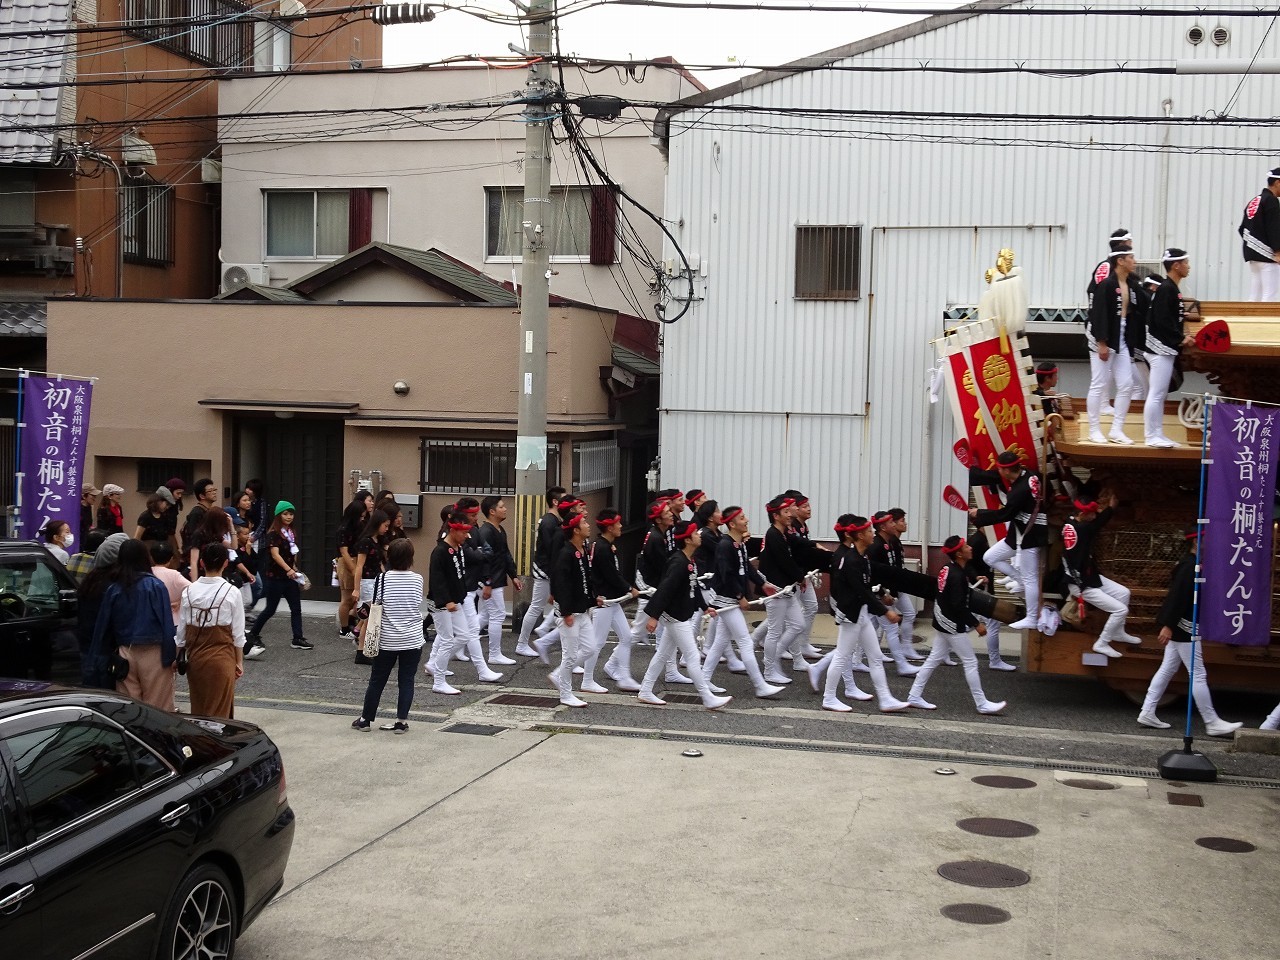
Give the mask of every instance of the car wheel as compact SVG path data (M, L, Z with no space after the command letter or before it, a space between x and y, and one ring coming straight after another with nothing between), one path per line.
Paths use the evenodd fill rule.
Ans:
M205 863L194 868L179 885L162 930L157 960L230 960L234 956L238 915L234 888L224 872L212 864Z

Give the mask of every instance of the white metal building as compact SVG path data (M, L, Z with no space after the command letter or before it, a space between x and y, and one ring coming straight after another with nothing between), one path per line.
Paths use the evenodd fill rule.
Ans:
M1278 100L1276 76L1173 74L1175 63L1280 57L1280 30L1265 37L1271 16L1032 16L990 12L1018 4L987 4L984 11L933 17L790 65L829 67L804 73L765 72L682 101L658 128L670 158L665 213L693 267L694 304L679 322L664 329L661 414L662 486L700 486L725 502L743 502L761 530L767 498L795 486L813 498L815 531L826 532L837 514L903 506L913 523L907 540L935 543L963 529L963 516L942 506L939 491L947 482L963 485L963 470L949 452L955 437L946 403L928 404L929 342L943 332L945 309L976 303L999 248L1015 249L1034 308L1082 308L1087 280L1117 226L1132 230L1139 260L1157 260L1165 245L1183 246L1192 256L1192 274L1183 289L1203 299L1245 299L1248 287L1236 229L1244 206L1280 158L1273 126L1179 122L1179 117L1272 117ZM1170 71L1053 77L1029 72L1122 66ZM947 120L937 113L1035 116L1014 122ZM1022 73L933 73L941 67L1015 67ZM863 72L846 68L922 66L930 72ZM1168 122L1106 122L1118 117L1169 118ZM1124 0L1102 0L1093 7L1129 8ZM833 115L822 111L878 111L876 115Z

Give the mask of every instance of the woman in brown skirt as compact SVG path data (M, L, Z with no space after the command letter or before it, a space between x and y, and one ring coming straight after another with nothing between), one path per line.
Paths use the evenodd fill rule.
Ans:
M180 609L177 642L186 652L191 715L232 719L235 681L243 674L243 649L245 638L243 601L240 591L222 576L229 559L228 549L222 544L214 542L203 546L199 558L206 574L193 582L183 595Z

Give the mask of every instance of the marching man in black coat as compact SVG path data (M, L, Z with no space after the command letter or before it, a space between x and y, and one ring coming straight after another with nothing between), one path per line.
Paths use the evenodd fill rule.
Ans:
M1191 551L1178 563L1172 575L1168 593L1156 619L1160 629L1158 640L1165 648L1163 661L1150 683L1138 720L1140 725L1165 730L1171 725L1160 720L1156 714L1157 706L1180 665L1194 673L1192 692L1194 701L1205 723L1206 732L1212 736L1231 736L1243 723L1223 721L1216 712L1208 686L1200 642L1196 644L1192 663L1192 637L1197 566L1196 546L1199 532L1198 527L1185 535Z
M985 697L969 632L975 628L980 636L984 636L987 630L970 608L970 594L975 584L982 579L973 575L968 565L972 557L972 549L964 539L958 536L952 536L944 543L943 551L950 559L938 574L938 592L935 601L933 620L935 638L930 654L916 676L907 699L909 706L931 711L937 707L924 699L923 695L929 679L936 668L952 652L959 656L978 714L1000 714L1008 704L1004 702L991 702Z
M1087 397L1090 443L1114 442L1125 445L1134 443L1124 432L1124 423L1134 391L1134 363L1142 361L1146 335L1145 323L1147 298L1133 272L1136 262L1131 251L1119 251L1111 254L1112 270L1109 276L1098 285L1090 306L1086 337L1090 357L1091 379ZM1110 432L1106 437L1102 434L1100 422L1103 402L1112 381L1115 387L1114 413Z
M1194 338L1184 334L1184 320L1199 319L1199 314L1187 313L1180 290L1180 283L1190 274L1189 257L1183 249L1169 248L1162 257L1167 274L1153 293L1149 310L1146 340L1146 352L1151 373L1144 409L1144 433L1146 446L1157 448L1175 448L1180 445L1166 436L1163 428L1164 407L1176 361L1182 348L1193 345Z
M580 661L584 646L591 636L589 612L603 601L593 590L589 558L585 547L590 525L585 516L574 513L562 523L565 542L554 561L551 573L551 593L555 600L560 624L561 661L548 679L558 689L561 704L572 707L587 707L586 702L575 696L572 687L573 669Z
M655 590L646 607L648 631L656 632L660 621L665 628L642 682L637 699L646 704L662 706L666 703L652 691L659 675L678 649L688 665L689 673L705 707L710 710L717 710L728 704L733 697L714 695L701 669L700 655L694 637L692 621L694 617L705 606L693 556L701 541L700 530L696 521L680 521L671 529L678 549L671 554ZM710 615L715 616L715 610L707 610Z

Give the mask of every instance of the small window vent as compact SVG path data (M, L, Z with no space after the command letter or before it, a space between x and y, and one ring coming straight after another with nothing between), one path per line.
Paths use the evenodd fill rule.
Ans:
M1228 29L1222 26L1214 27L1211 36L1212 42L1218 46L1224 46L1230 39L1230 33Z
M1188 42L1193 45L1198 45L1205 39L1205 32L1203 28L1198 25L1194 25L1188 29L1186 36Z

